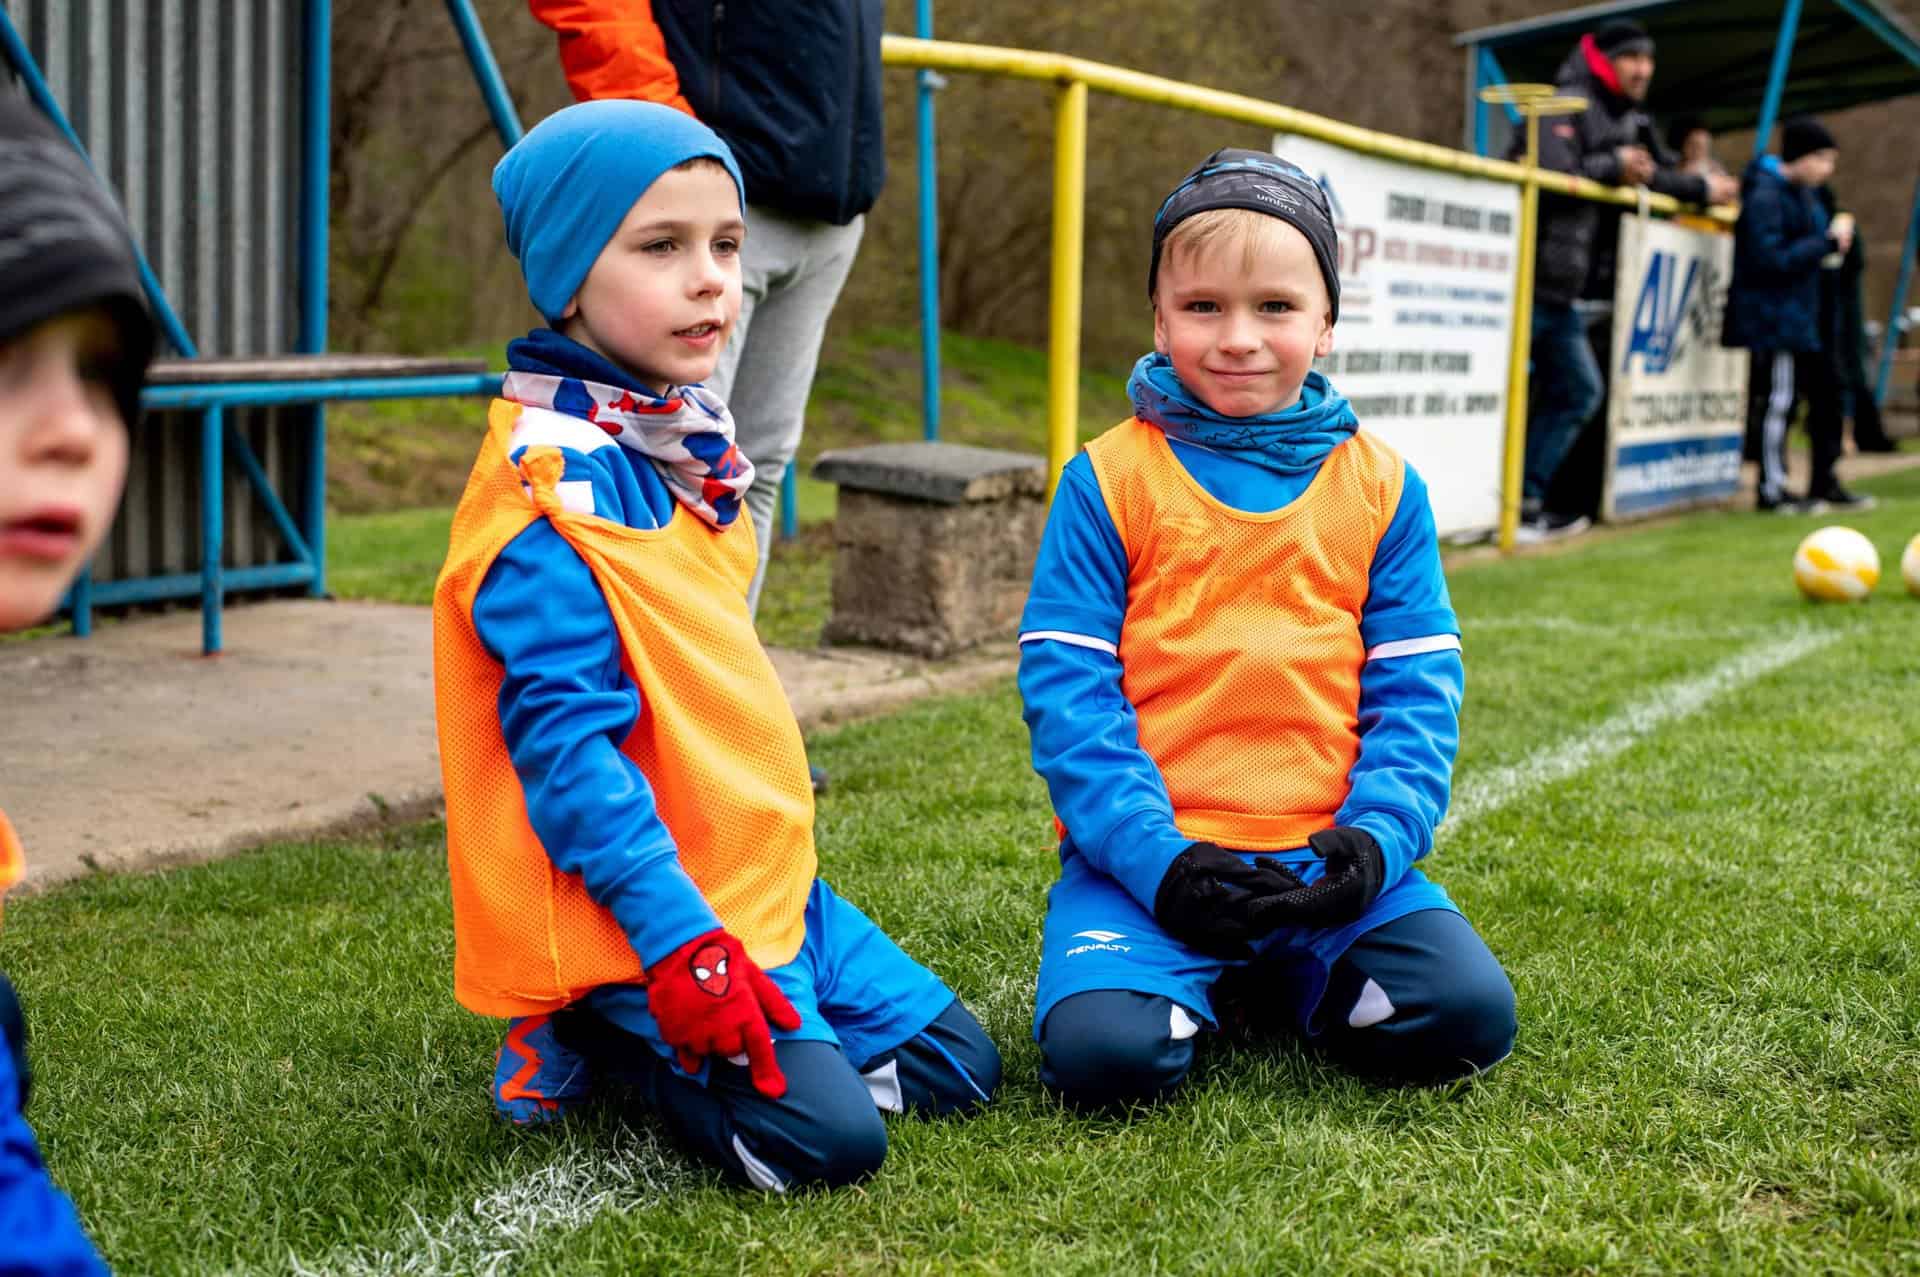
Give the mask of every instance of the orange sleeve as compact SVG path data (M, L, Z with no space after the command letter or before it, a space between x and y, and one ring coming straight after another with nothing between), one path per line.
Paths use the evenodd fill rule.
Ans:
M668 56L663 33L653 19L649 0L528 0L533 17L557 33L562 67L575 98L581 101L605 98L630 98L659 102L692 115L693 110L680 91L677 69Z

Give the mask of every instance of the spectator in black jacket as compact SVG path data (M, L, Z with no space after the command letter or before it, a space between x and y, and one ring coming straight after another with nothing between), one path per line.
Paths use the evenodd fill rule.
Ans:
M1619 209L1549 193L1541 201L1533 306L1529 418L1524 469L1521 541L1537 541L1584 531L1590 522L1584 514L1548 509L1549 490L1576 438L1604 400L1605 382L1587 337L1588 316L1604 317L1610 310ZM1733 197L1738 187L1729 176L1683 174L1676 169L1677 158L1664 146L1651 118L1641 108L1654 71L1654 42L1639 24L1614 20L1583 36L1556 73L1556 88L1587 100L1588 106L1576 115L1542 122L1539 159L1543 167L1621 186L1641 185L1695 204L1724 203ZM1524 146L1524 138L1516 140L1514 155Z
M1872 502L1843 489L1833 472L1842 444L1841 389L1822 335L1820 298L1823 261L1836 272L1852 243L1853 219L1848 213L1829 215L1813 192L1833 174L1838 152L1832 136L1817 120L1798 116L1782 125L1780 155L1763 155L1751 163L1742 178L1740 219L1736 227L1734 266L1722 334L1724 346L1751 350L1749 435L1757 435L1761 473L1756 502L1760 511L1808 514L1829 508L1863 509ZM1808 402L1807 428L1812 448L1810 482L1804 499L1787 492L1786 432L1796 400L1803 392Z

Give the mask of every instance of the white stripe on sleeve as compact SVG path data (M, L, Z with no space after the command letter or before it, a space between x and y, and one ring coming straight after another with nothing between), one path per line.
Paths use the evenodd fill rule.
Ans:
M1048 630L1021 632L1018 640L1019 644L1050 640L1104 652L1111 655L1117 655L1117 648L1114 643L1095 637L1064 631Z
M1462 649L1460 637L1450 634L1442 634L1390 641L1379 644L1367 650L1364 658L1368 661L1430 652Z

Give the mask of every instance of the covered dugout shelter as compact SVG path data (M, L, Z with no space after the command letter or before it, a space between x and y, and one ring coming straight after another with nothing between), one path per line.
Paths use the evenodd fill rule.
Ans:
M1557 68L1581 35L1612 19L1630 19L1643 25L1656 41L1658 69L1645 106L1658 121L1698 115L1713 132L1756 129L1756 155L1767 150L1776 120L1800 113L1825 113L1920 93L1920 35L1875 0L1616 0L1464 33L1454 43L1463 47L1468 87L1465 147L1482 155L1504 155L1516 119L1479 99L1482 88L1505 83L1552 83ZM1894 334L1911 285L1920 230L1920 177L1917 173L1886 333ZM1883 340L1875 376L1875 399L1886 401L1894 342Z
M94 608L199 599L204 652L221 649L221 602L231 593L325 592L325 404L331 400L490 393L500 380L476 361L329 354L327 348L332 2L318 0L0 0L0 92L24 92L69 136L126 210L164 349L143 396L148 423L135 434L125 497L114 530L66 602L76 635L88 633ZM445 0L503 144L517 140L522 129L469 0Z

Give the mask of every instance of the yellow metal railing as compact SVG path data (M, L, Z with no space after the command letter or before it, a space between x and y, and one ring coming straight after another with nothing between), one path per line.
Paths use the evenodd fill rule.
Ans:
M1069 80L1061 85L1055 100L1055 160L1049 322L1048 496L1050 500L1061 471L1074 452L1079 412L1078 401L1083 272L1086 132L1088 85L1085 80Z
M1050 468L1049 491L1076 448L1086 156L1086 98L1090 88L1133 100L1176 107L1324 141L1360 152L1444 171L1512 183L1529 193L1546 190L1600 202L1672 214L1687 208L1669 196L1618 187L1367 129L1268 101L1185 83L1067 55L888 35L882 39L883 62L890 65L995 75L1055 83L1055 148L1049 349L1048 455ZM1510 548L1519 498L1515 467L1524 435L1525 395L1509 393L1507 462L1500 544ZM1514 339L1520 355L1510 384L1524 388L1526 339L1531 336L1531 282L1516 288ZM1537 201L1523 198L1520 242L1533 244ZM1732 220L1726 209L1708 214L1718 223Z

